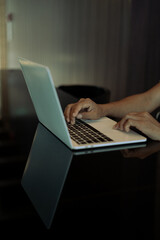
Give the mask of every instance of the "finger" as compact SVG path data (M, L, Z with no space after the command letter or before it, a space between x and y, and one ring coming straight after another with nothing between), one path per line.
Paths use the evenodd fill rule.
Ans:
M83 105L85 109L86 107L86 111L91 111L93 107L93 103L91 99L89 98L84 99L86 98L84 98L82 98L78 101L81 102Z
M75 117L81 118L82 116L79 114L78 113L81 109L81 104L74 103L76 104L71 104L67 105L67 106L64 111L64 115L67 121L67 122L71 122L74 123L75 121Z
M92 111L91 110L92 108L90 103L86 102L78 102L78 103L74 105L71 109L71 111L70 115L73 117L77 117L78 115L79 114L80 114L79 116L83 116L83 111L86 112Z
M132 125L132 121L135 121L136 120L128 119L127 120L122 123L124 124L121 124L121 121L117 123L113 126L114 127L112 128L117 130L118 129L124 131L129 132L131 126L134 126Z
M124 130L124 126L129 119L135 120L138 121L142 120L142 116L140 115L138 114L140 113L130 113L128 114L117 123L115 127L117 129Z
M73 104L69 104L69 106L68 104L64 111L64 115L67 122L70 122L71 118L70 116L72 105L73 107Z
M119 122L117 122L113 127L113 129L117 130L118 128L119 130Z
M142 130L142 121L133 119L127 119L123 126L123 129L121 129L127 132L131 131L130 130L130 127L134 127L138 129L138 130Z
M131 119L127 119L124 123L122 127L121 125L121 130L123 130L127 132L131 131L130 130L130 127L133 126L133 121L135 121Z
M92 111L87 112L89 111L85 112L83 112L77 115L77 118L90 119L94 119L92 112Z
M86 111L87 112L83 111L85 112L81 112L76 115L78 116L71 115L70 119L72 120L70 120L71 124L74 124L76 120L76 118L79 119L92 119L93 117L91 111L90 112Z

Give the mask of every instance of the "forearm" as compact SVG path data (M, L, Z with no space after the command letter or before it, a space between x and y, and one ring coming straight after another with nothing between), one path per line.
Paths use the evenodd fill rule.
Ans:
M113 102L105 104L97 104L90 99L89 98L85 99L80 99L77 103L71 104L68 105L65 109L64 114L67 121L72 123L73 124L75 123L75 119L77 118L90 119L97 119L101 117L108 116L114 117L117 118L121 118L125 116L126 114L136 112L148 112L150 113L158 107L160 106L160 83L158 83L158 84L149 90L143 93L130 96L118 101Z
M144 94L138 94L127 97L121 100L105 104L100 105L102 116L110 116L114 117L121 118L125 115L131 112L149 112L153 111L153 107L154 108L151 104L151 102L148 96L149 95L142 93Z

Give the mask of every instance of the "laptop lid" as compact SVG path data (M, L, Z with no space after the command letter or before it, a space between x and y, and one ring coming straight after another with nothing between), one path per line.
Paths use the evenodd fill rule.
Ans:
M66 144L71 148L72 148L71 140L67 129L66 123L61 107L53 81L49 70L48 67L20 58L19 60L27 87L31 97L38 118L41 123L57 136Z
M112 129L115 122L111 119L106 117L96 120L92 120L86 121L87 123L112 139L112 141L110 141L99 143L82 144L82 145L76 143L75 141L71 140L68 130L67 126L61 106L59 100L54 84L50 71L48 67L22 58L19 59L19 60L26 83L39 121L53 133L69 147L76 150L87 148L92 148L108 146L135 143L142 142L146 141L146 138L132 131L128 133Z

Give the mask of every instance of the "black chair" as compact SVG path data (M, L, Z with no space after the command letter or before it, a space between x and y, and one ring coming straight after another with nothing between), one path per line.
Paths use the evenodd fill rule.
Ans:
M78 99L83 98L89 98L93 100L95 102L99 104L101 104L106 103L110 101L110 91L111 90L96 86L84 85L62 85L57 88L69 94Z

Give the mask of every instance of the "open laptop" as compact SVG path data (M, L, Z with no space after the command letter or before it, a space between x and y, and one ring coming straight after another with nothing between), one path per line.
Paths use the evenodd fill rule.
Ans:
M48 67L28 60L27 59L19 58L19 62L31 97L38 118L40 122L62 141L70 148L76 150L88 148L95 148L99 147L119 145L124 144L130 144L142 142L146 141L145 137L133 131L131 131L128 133L118 130L114 130L113 126L116 122L106 116L98 120L78 120L77 124L72 126L68 126L65 120L64 116L56 90L51 73ZM92 133L95 134L97 139L91 139L83 141L82 131L88 127L89 125L89 131L96 129L96 133ZM78 132L76 136L73 132L74 130L74 126ZM102 136L99 136L96 134L100 134ZM82 127L82 123L84 126ZM89 136L89 132L87 136Z

